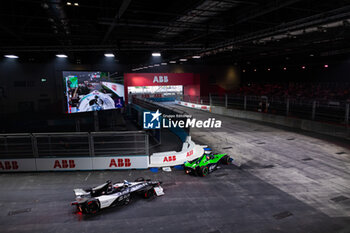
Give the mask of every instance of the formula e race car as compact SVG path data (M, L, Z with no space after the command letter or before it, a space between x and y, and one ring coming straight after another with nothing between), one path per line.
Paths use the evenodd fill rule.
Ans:
M205 176L217 169L219 164L230 164L232 160L227 154L213 154L211 149L209 148L204 148L204 154L200 157L194 160L190 161L184 163L184 169L186 174L190 174L202 176Z
M159 196L164 195L163 188L160 186L161 182L159 181L144 180L143 178L139 178L132 182L124 181L124 182L112 184L112 181L107 181L103 184L93 188L85 189L73 189L76 196L76 200L70 204L77 206L79 212L86 214L95 214L100 210L105 208L124 205L127 205L136 194L145 198L149 198L153 196Z

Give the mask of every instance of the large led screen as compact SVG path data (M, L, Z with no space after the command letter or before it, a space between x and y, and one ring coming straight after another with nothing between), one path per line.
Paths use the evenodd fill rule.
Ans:
M112 82L108 77L108 73L98 72L76 71L63 71L63 76L64 88L67 110L68 113L72 113L94 111L106 110L111 109L120 108L124 107L124 86L120 84Z

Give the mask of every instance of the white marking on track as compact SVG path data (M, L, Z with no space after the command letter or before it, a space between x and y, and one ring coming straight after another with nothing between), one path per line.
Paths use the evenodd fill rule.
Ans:
M87 180L91 174L91 172L90 172L85 179L86 182Z

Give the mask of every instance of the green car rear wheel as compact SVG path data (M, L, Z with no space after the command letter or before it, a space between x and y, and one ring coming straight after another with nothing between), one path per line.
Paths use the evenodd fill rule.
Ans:
M208 167L204 166L206 167L202 167L201 169L201 173L203 177L204 176L208 175L209 172Z
M230 157L226 155L227 156L224 156L221 160L223 164L227 165L231 163L231 161Z

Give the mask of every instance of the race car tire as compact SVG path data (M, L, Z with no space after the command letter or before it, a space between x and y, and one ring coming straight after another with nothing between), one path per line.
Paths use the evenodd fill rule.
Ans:
M94 214L98 212L99 208L99 204L97 200L91 200L89 201L88 201L84 209L85 211L85 213L90 214Z
M225 155L221 160L222 163L226 165L229 165L231 162L231 160L229 156Z
M144 193L144 197L147 199L152 197L153 195L154 197L155 192L156 191L152 188L148 190Z
M122 204L127 205L130 203L130 196L129 196L124 199L124 203Z
M146 180L142 177L138 177L140 178L135 179L135 182L139 182L144 181Z
M203 177L207 175L208 175L209 171L209 170L207 166L203 167L201 169L201 174Z

